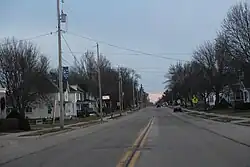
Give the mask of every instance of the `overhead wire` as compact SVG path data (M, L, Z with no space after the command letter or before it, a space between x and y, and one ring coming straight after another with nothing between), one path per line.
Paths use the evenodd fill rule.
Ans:
M24 41L28 41L39 38L44 37L50 35L54 35L52 34L56 33L56 30L55 32L51 32L43 34L42 34L35 36L23 39L17 41L20 41L18 42ZM9 43L3 43L5 44L0 44L3 45L9 45Z
M51 32L39 35L32 37L20 40L18 41L27 41L35 39L42 37L49 36L47 35L52 35L58 31L53 31L55 32Z
M101 43L106 45L112 47L119 49L128 51L132 52L137 53L140 55L147 55L149 56L161 58L169 60L182 61L188 62L188 60L185 60L173 58L160 55L156 54L149 53L142 51L128 48L112 44L104 41L98 40L84 36L71 32L67 32L67 34L68 34L79 37L80 38L81 38L91 41Z
M63 59L64 63L70 66L73 66L68 60L63 57L62 56L62 61Z
M163 55L161 56L168 55L190 55L193 53L177 53L171 52L173 53L170 52L168 53L156 53L158 54L154 53L154 55ZM136 55L134 56L139 55L143 55L140 53L114 53L110 52L112 53L107 53L105 54L112 55L133 55L131 56ZM73 51L74 54L83 54L86 52L82 51ZM86 50L88 50L87 48Z
M71 48L63 34L62 33L62 37L65 43L71 54L74 59L74 61L78 63L79 65L80 63L74 54Z

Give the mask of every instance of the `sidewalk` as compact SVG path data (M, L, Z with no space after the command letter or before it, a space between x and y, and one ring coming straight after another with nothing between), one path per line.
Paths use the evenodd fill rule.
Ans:
M213 116L221 118L225 118L232 119L231 123L237 123L246 122L250 121L250 118L245 117L233 116L226 115L220 114L210 113L199 111L192 110L184 108L183 109L183 110L191 113L202 114L208 116Z
M218 135L222 137L233 141L239 144L244 145L248 147L250 147L250 131L249 127L237 125L235 124L226 123L218 122L206 119L195 117L190 116L184 113L180 114L176 113L171 113L174 115L185 122L187 122L192 124L195 126L204 130L206 130L214 134L214 135Z

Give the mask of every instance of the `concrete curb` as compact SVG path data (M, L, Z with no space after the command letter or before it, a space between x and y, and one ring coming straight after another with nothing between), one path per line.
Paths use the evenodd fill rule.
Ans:
M204 112L200 111L192 110L184 108L182 109L184 110L192 113L196 113L210 116L215 116L223 118L235 119L239 119L243 121L250 121L250 118L241 117L235 116L230 116L221 114L209 113Z

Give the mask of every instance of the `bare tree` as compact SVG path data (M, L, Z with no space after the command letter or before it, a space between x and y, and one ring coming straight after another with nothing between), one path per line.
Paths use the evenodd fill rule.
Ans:
M230 48L230 51L234 57L244 62L249 62L250 60L250 12L249 7L247 3L239 3L235 5L234 5L229 11L222 25L222 29L225 34L227 39L228 39L228 44Z
M25 112L26 108L36 102L45 98L46 94L46 88L44 84L48 82L48 72L49 64L48 59L44 56L40 54L36 47L32 44L28 42L22 41L18 41L14 39L6 39L0 46L0 83L2 86L7 88L7 93L8 103L18 110L23 118L25 117Z

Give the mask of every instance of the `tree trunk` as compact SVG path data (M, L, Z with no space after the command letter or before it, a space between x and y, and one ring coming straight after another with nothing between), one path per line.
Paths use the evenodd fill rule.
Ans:
M186 109L187 107L187 101L188 99L186 97L184 102L185 104L184 103L185 107Z
M24 108L20 108L19 111L21 119L25 119L25 109Z
M220 99L219 94L220 93L218 89L215 91L216 98L215 102L215 106L217 106L219 103L219 99L220 101L219 97Z

